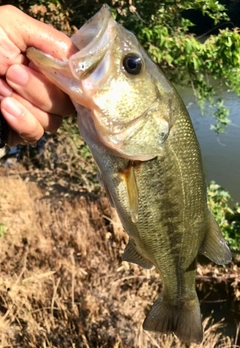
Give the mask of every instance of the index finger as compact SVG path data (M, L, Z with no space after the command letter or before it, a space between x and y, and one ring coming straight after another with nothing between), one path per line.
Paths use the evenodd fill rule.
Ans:
M17 8L11 5L1 6L1 22L0 24L14 44L19 48L21 52L25 52L27 48L32 46L41 50L46 53L50 54L56 58L61 59L64 57L68 57L77 51L70 38L63 33L46 24L35 19L29 16ZM11 25L9 25L9 19L11 19Z

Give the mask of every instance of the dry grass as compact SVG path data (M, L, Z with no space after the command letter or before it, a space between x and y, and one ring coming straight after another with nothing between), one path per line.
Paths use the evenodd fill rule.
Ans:
M12 178L2 175L0 179L0 260L1 269L0 288L0 347L72 348L76 347L153 348L185 347L174 336L161 336L142 331L142 323L149 307L160 292L161 282L158 275L154 270L148 271L121 261L121 254L126 243L126 236L113 210L105 197L96 198L92 195L80 194L74 198L52 198L46 195L33 183L26 183L20 178ZM231 339L222 334L222 323L213 324L209 318L204 321L205 331L204 341L198 348L219 347L225 348L236 347ZM205 275L204 268L199 267L199 276ZM237 287L239 282L235 280Z

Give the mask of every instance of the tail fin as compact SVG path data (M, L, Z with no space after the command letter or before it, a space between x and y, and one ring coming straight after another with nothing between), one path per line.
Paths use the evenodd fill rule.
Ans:
M144 322L143 326L144 330L151 331L166 333L173 333L183 342L188 344L193 343L201 344L203 338L203 334L200 309L198 300L196 294L196 298L192 300L186 300L185 302L181 302L177 305L173 305L169 302L165 300L161 295L153 305L149 313Z

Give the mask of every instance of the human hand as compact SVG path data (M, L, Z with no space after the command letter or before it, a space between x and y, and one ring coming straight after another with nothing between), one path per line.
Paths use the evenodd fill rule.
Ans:
M32 65L29 62L25 54L27 47L32 46L52 55L57 58L61 59L75 53L76 49L69 38L64 34L44 23L36 20L25 14L17 8L10 5L0 6L0 104L1 111L10 128L10 130L7 143L11 146L24 142L33 143L40 139L45 131L54 132L59 128L62 122L62 117L74 113L74 108L68 96L60 90L54 85Z

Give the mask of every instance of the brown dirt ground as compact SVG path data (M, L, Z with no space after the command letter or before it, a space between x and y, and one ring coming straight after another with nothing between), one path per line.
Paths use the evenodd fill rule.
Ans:
M50 347L71 348L78 347L151 348L184 347L174 336L156 335L142 330L142 323L150 306L157 297L161 289L161 281L155 270L143 270L137 266L120 261L127 238L115 213L104 196L97 197L86 193L78 193L75 197L51 196L49 192L43 191L34 183L25 181L18 175L11 176L5 171L0 173L0 265L1 269L0 286L0 347L22 347ZM210 265L198 266L197 287L201 302L208 301L226 303L236 312L239 308L240 291L239 286L240 273L236 263L226 267L215 267ZM204 322L205 330L204 342L199 347L235 347L233 339L224 334L221 324L213 324L208 317Z

